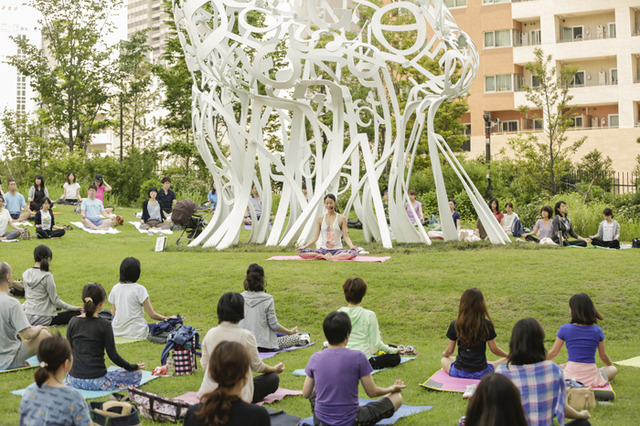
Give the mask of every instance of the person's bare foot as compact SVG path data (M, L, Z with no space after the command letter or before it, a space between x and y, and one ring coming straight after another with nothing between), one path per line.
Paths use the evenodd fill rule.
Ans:
M26 360L25 362L21 364L19 368L29 367L30 365Z

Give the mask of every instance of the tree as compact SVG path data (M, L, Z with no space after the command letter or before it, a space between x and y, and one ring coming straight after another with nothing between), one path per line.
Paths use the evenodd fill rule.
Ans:
M130 138L131 146L135 146L136 132L138 131L143 137L151 129L146 124L143 119L151 110L157 98L157 94L150 90L153 81L152 66L147 60L148 54L151 50L150 46L146 44L148 29L134 33L129 40L124 40L119 43L118 74L116 85L119 91L118 95L114 98L111 106L113 112L123 107L124 129L130 132ZM114 127L119 127L119 121L113 120Z
M0 113L0 143L5 147L3 158L3 162L11 177L15 179L22 179L34 170L42 170L46 159L52 156L60 146L47 140L45 130L41 125L38 119L26 114L6 109Z
M12 37L22 54L9 57L7 62L30 79L30 84L37 93L44 106L41 117L45 125L51 129L51 137L63 141L71 152L77 149L85 150L91 141L91 136L109 124L100 114L109 97L108 88L113 81L113 67L110 58L112 49L103 44L103 35L113 29L110 19L115 8L120 5L120 0L30 0L29 5L40 12L43 17L39 22L42 27L42 49L37 48L31 41L16 37Z
M204 170L204 165L191 138L192 120L192 87L194 80L187 66L185 58L177 33L174 20L170 19L164 22L170 27L170 31L165 40L162 55L163 64L158 64L153 67L153 72L161 81L165 95L162 100L163 107L167 110L167 115L159 122L169 133L171 141L159 148L164 151L183 160L185 164L186 174L190 172L190 164L199 163ZM165 10L169 16L173 16L171 0L163 0Z
M528 181L535 186L538 191L542 189L552 195L558 193L560 181L571 166L570 158L585 141L586 136L568 145L565 132L573 125L573 107L569 104L573 97L569 92L569 88L578 68L571 66L564 66L558 70L551 64L552 56L545 56L541 49L536 48L534 52L536 60L532 63L527 63L526 68L538 82L537 86L524 86L526 100L538 110L542 110L542 117L532 112L529 106L522 106L518 109L524 114L531 114L533 120L544 120L544 127L542 140L532 133L526 136L520 135L509 139L509 145L513 150L516 156L515 166L518 171L518 178Z
M578 176L584 180L586 179L589 186L596 185L606 191L610 190L612 186L613 171L611 158L607 156L603 157L602 153L599 150L595 149L586 155L585 155L577 166Z

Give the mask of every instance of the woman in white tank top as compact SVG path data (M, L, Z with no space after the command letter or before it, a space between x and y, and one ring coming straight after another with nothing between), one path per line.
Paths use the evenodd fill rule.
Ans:
M357 256L357 248L349 238L346 218L335 211L336 203L336 197L332 194L327 194L324 199L324 204L327 212L316 219L316 233L313 239L304 245L297 247L298 255L303 258L308 259L343 260L351 260ZM313 244L320 239L319 248L315 249L307 248ZM344 250L342 239L349 248Z

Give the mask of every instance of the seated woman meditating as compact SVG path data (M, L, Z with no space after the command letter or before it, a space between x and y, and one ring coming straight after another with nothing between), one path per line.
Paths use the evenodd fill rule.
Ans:
M103 287L97 283L89 283L82 289L82 299L84 303L84 314L71 319L67 332L67 336L73 351L73 365L66 379L66 384L78 389L91 390L112 390L125 389L130 386L139 386L142 375L140 370L145 367L145 363L132 364L123 359L116 350L113 331L109 321L98 316L104 305L106 293ZM112 362L122 368L112 371L107 371L104 356L105 349Z
M77 203L82 201L80 194L80 185L76 181L75 172L69 172L66 176L66 181L63 186L63 192L58 201L58 204L68 204L73 205Z
M52 202L48 197L44 197L41 201L41 205L40 210L36 213L34 221L37 238L43 239L58 238L64 236L66 232L63 227L55 224L55 219L53 213L51 210Z
M552 360L560 351L566 341L569 362L560 366L563 370L566 378L576 380L588 387L603 387L616 376L617 370L606 352L604 341L605 337L602 329L596 325L598 319L602 320L603 316L595 307L590 297L583 292L570 297L569 303L571 318L571 322L561 326L556 336L556 340L553 347L547 355L547 360ZM598 368L595 361L596 349L605 367Z
M348 234L347 219L336 211L336 197L332 194L327 194L324 198L324 204L327 212L316 219L316 231L315 235L311 241L304 245L297 247L299 257L306 259L345 260L350 260L356 257L358 252L356 247L352 242ZM315 249L309 249L308 247L314 244L320 238L319 248ZM343 245L342 238L348 246L349 250L343 249Z
M35 248L33 253L35 262L34 266L25 271L22 276L24 284L25 294L25 300L23 308L28 320L32 326L39 325L47 326L54 325L67 325L72 318L80 314L81 307L69 305L59 298L53 276L49 269L50 263L53 257L50 248L44 245L40 245ZM63 309L66 311L58 312L56 309Z
M449 206L452 214L452 218L457 231L459 232L461 229L461 218L460 214L456 210L456 201L450 198L449 202ZM439 225L432 230L434 231L438 231L442 229L442 224Z
M160 204L157 200L158 190L156 187L151 187L148 192L149 199L145 201L142 206L142 216L140 228L144 230L151 229L169 229L173 226L172 222L168 221Z
M58 334L43 340L38 348L37 354L40 364L34 375L36 382L28 386L23 395L19 410L21 425L65 425L88 426L93 424L84 398L78 390L65 386L63 382L73 363L72 352L69 342Z
M253 333L256 339L259 352L269 352L294 346L298 344L299 338L297 327L288 329L279 324L276 316L273 297L264 291L265 285L264 269L260 265L252 264L248 267L244 285L245 291L241 293L244 299L244 318L240 322L240 327ZM276 332L284 334L284 336L277 337Z
M449 344L444 352L441 361L442 368L452 377L475 379L479 379L494 371L494 367L505 361L508 354L501 349L495 342L497 336L482 293L478 288L470 288L463 293L460 299L459 310L457 319L451 322L446 335L449 340ZM506 358L494 362L487 362L486 355L486 348L487 344L493 354ZM457 343L458 349L458 357L451 357L455 349Z
M242 390L247 382L251 379L251 358L249 352L241 343L229 341L222 341L217 345L212 354L208 370L204 373L218 384L217 388L203 396L200 403L190 407L184 419L184 426L226 425L233 426L238 425L267 426L271 424L269 415L265 408L242 401Z
M617 221L613 220L614 215L611 208L605 208L603 212L604 220L600 223L597 234L590 236L591 244L595 246L599 246L607 248L620 249L620 225Z
M373 369L379 369L393 367L400 363L400 355L405 353L405 349L400 349L386 345L382 340L376 315L373 311L363 308L360 305L367 291L367 284L362 278L356 277L345 281L343 285L343 290L348 306L340 308L338 312L344 312L350 317L352 328L346 347L349 349L362 351L366 356ZM385 353L382 355L376 356L379 350Z
M28 197L28 201L30 204L30 208L32 211L36 211L41 207L42 199L49 196L48 190L45 185L45 181L43 175L37 175L34 180L34 184L29 190Z
M169 318L160 314L156 313L150 301L149 295L145 287L137 282L140 277L141 271L141 265L138 259L131 257L127 257L122 262L120 266L120 282L113 287L109 295L108 301L112 304L112 310L113 320L112 324L113 332L115 336L137 339L144 339L149 337L149 328L144 316L145 312L153 319L160 321L167 321Z
M540 211L541 218L535 224L532 232L523 234L520 236L523 237L528 241L538 243L545 238L551 238L553 234L552 233L552 223L553 211L550 206L543 206ZM538 235L539 239L534 237L534 235Z
M458 426L500 426L504 425L515 426L527 426L527 420L523 407L519 390L509 378L501 374L491 373L481 380L469 401L467 408L466 415L459 421Z
M241 328L238 323L244 318L244 299L239 293L227 292L220 297L217 307L217 313L219 325L209 330L202 342L202 348L201 367L208 372L209 364L216 359L211 357L218 345L225 341L231 341L240 343L248 350L251 359L250 368L247 372L247 378L240 391L240 397L244 402L251 403L262 401L264 397L276 391L279 385L279 374L285 370L285 365L281 362L274 366L269 366L262 361L257 350L257 345L254 335L249 331ZM203 379L201 386L197 393L198 398L202 398L207 394L214 391L219 385L216 379L207 374ZM262 374L252 377L251 371Z
M565 246L573 245L574 246L586 247L591 240L580 236L574 231L571 220L567 215L568 210L565 201L558 201L555 205L555 217L552 222L552 238L554 242L559 245L561 244ZM570 241L568 240L568 234L579 241L574 240Z
M521 319L514 325L509 345L508 363L500 365L496 368L496 373L502 374L510 378L519 390L522 398L522 404L530 426L546 426L555 424L553 418L561 425L588 426L589 412L585 410L578 412L566 403L566 389L565 378L560 367L553 362L546 359L547 355L544 345L544 330L538 321L533 318ZM579 419L569 423L565 423L565 418Z

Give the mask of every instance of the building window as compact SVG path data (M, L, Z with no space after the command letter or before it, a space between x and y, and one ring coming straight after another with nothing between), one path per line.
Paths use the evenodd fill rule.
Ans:
M483 4L496 4L505 3L509 3L512 1L510 0L483 0Z
M615 22L610 22L612 23L608 23L608 37L611 38L616 38L616 26Z
M496 76L496 91L513 91L512 77L511 73L506 75L500 75Z
M532 75L532 82L531 87L539 87L540 85L540 83L538 77L534 75Z
M617 69L613 68L611 69L610 70L610 84L613 85L617 85L618 83L618 78Z
M497 31L490 31L484 33L484 47L487 48L502 47L517 46L521 46L521 34L519 30L501 30Z
M573 123L571 127L583 127L583 117L581 116L577 116L572 118Z
M501 121L499 125L499 128L501 132L517 132L518 130L518 121L514 120L515 121Z
M486 76L485 79L485 92L495 92L495 76Z
M573 27L562 27L562 41L579 41L583 40L583 36L584 26L575 26Z
M463 7L467 5L467 0L445 0L444 2L447 7Z
M585 83L585 71L577 71L569 85L569 87L584 87Z
M544 126L543 125L543 120L541 119L534 119L534 129L539 130L543 130Z
M506 92L517 91L521 90L522 86L522 76L515 74L505 74L507 75L487 76L485 78L485 92L489 93L492 92Z
M616 128L620 127L619 126L619 115L617 114L609 114L608 117L609 127Z

